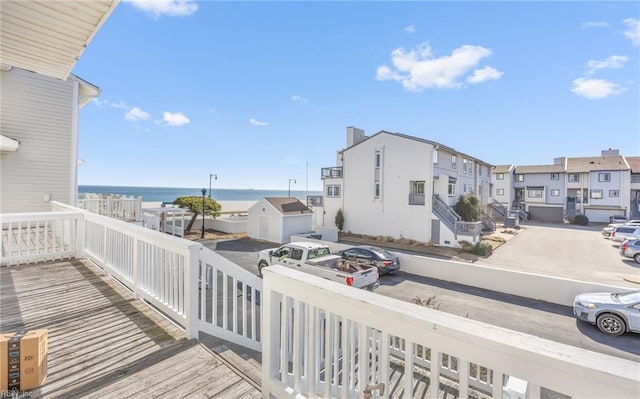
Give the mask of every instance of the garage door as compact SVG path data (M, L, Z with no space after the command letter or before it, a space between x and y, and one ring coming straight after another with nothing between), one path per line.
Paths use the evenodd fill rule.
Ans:
M531 220L537 221L548 222L563 222L563 208L559 207L551 207L529 206L528 210L530 214Z
M610 217L614 215L619 215L624 216L625 212L622 210L600 209L591 209L587 208L589 209L585 209L585 214L589 219L590 222L597 222L610 223Z

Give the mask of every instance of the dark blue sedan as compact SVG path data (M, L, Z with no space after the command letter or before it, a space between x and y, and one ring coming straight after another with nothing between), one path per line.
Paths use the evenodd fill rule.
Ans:
M398 257L385 250L385 249L373 246L358 246L349 248L341 252L342 259L355 259L358 263L375 266L378 268L380 275L387 274L392 274L400 269L400 263Z

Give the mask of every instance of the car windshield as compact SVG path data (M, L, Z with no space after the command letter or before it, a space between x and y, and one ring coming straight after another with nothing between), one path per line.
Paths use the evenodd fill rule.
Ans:
M370 248L372 252L376 254L379 258L384 259L393 259L394 257L392 254L385 250L381 248Z
M633 291L631 292L627 292L615 294L616 297L620 303L626 305L638 302L640 302L640 291Z

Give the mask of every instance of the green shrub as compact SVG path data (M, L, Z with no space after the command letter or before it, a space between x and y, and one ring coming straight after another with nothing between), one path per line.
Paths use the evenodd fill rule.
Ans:
M480 242L473 247L472 253L476 255L483 256L487 256L491 254L492 252L492 246L488 243L484 242Z
M582 214L580 214L575 216L573 223L579 225L586 226L589 224L589 220L587 216Z
M339 209L336 214L334 222L339 231L343 231L344 223L344 217L343 213L341 209Z

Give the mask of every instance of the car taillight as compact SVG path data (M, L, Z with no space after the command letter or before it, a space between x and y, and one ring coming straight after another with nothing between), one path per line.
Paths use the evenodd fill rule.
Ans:
M346 283L348 286L352 286L353 282L353 277L347 277L346 279Z
M629 243L625 242L621 245L622 250L626 250L628 248L628 244Z
M615 230L611 232L611 236L614 237L615 237Z

